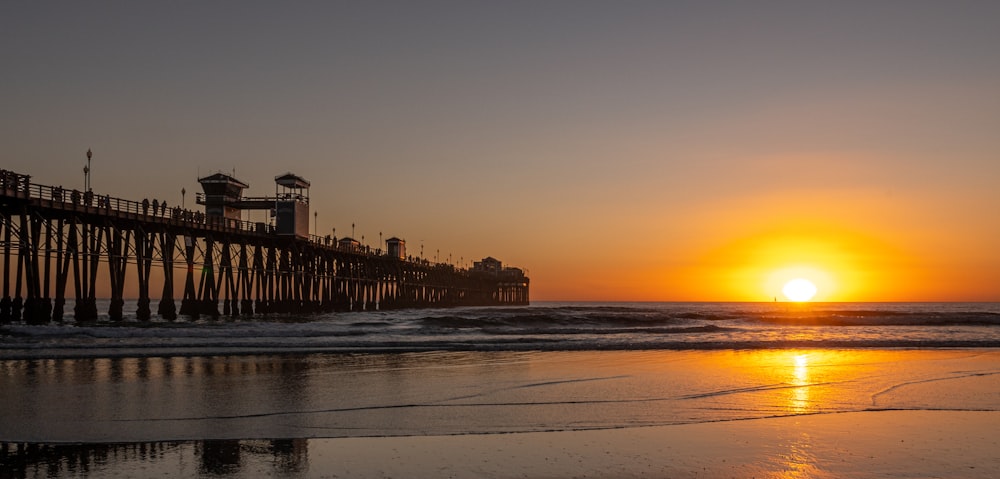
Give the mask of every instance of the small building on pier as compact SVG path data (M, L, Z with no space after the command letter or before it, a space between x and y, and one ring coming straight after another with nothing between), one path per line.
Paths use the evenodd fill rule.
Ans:
M387 256L401 260L406 258L405 245L405 241L397 237L393 237L386 240Z
M499 273L502 269L502 262L492 257L488 257L478 261L474 262L472 270L476 271L483 272L495 273L493 274Z
M337 247L342 251L355 252L359 252L361 249L361 243L358 241L350 237L345 237L340 239L337 243Z
M492 257L488 257L474 263L472 271L480 273L487 273L495 276L507 278L523 278L525 275L522 269L508 266L504 267L502 262Z
M275 178L276 188L276 234L281 235L292 235L305 238L309 236L309 190L311 183L302 178L290 172Z
M229 175L220 172L215 174L204 177L198 180L202 186L204 193L196 198L197 203L205 205L205 216L210 217L222 217L237 221L241 220L242 208L238 205L242 198L242 191L250 186Z

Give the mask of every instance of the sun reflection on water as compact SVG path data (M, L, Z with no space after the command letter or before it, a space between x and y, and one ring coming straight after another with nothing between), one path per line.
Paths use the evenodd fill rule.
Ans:
M814 477L818 471L815 463L816 459L811 453L811 438L807 433L803 433L792 439L787 445L787 453L779 455L783 463L784 472L776 476L783 479ZM791 395L788 402L788 409L790 413L799 414L810 412L810 355L806 353L799 353L792 356L791 386Z
M794 358L793 378L791 383L794 387L792 389L792 396L789 402L789 409L793 412L798 413L802 413L809 410L809 356L806 354L796 354Z

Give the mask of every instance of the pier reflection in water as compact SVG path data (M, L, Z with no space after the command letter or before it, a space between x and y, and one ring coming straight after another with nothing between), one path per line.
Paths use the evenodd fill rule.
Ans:
M0 439L22 441L68 442L139 442L151 440L179 440L299 437L298 428L303 426L295 415L280 416L314 403L306 397L312 377L307 370L316 364L298 357L270 356L227 357L119 358L21 360L0 361L0 377L9 387L0 389L0 398L5 406L0 413Z
M308 470L308 441L304 439L284 439L280 440L229 440L178 442L150 442L119 444L66 444L0 443L0 477L13 479L50 477L141 477L152 471L168 471L176 477L190 477L198 475L245 477L278 476L293 477Z

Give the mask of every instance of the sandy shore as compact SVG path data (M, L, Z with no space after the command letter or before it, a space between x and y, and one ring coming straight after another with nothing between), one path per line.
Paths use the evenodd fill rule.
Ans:
M683 478L1000 478L1000 350L776 350L772 351L676 351L525 353L450 353L401 355L79 359L0 361L0 472L0 477L97 477L468 478L678 477Z
M91 477L114 478L149 477L403 478L855 478L1000 478L1000 413L967 411L869 411L692 424L581 431L362 438L169 442L96 445L29 446L6 443L0 458L2 477Z
M416 477L561 478L578 477L781 478L901 477L1000 478L1000 412L912 411L872 411L698 424L591 431L432 437L324 439L310 441L308 477Z

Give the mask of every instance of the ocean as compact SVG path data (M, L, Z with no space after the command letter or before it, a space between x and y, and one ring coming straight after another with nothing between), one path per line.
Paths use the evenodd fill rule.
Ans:
M434 309L257 318L137 321L0 326L0 466L14 477L583 477L662 475L670 477L731 477L758 472L765 477L877 477L882 474L994 477L1000 470L994 451L1000 407L1000 303L536 303L522 307ZM781 471L800 469L816 473L781 476ZM943 440L953 452L937 454ZM854 428L865 432L852 440Z
M165 356L215 354L357 353L443 351L556 351L805 348L1000 348L1000 303L551 303L519 307L424 309L258 317L163 321L138 322L128 315L121 323L102 321L92 324L67 323L36 326L17 324L0 326L0 358Z

